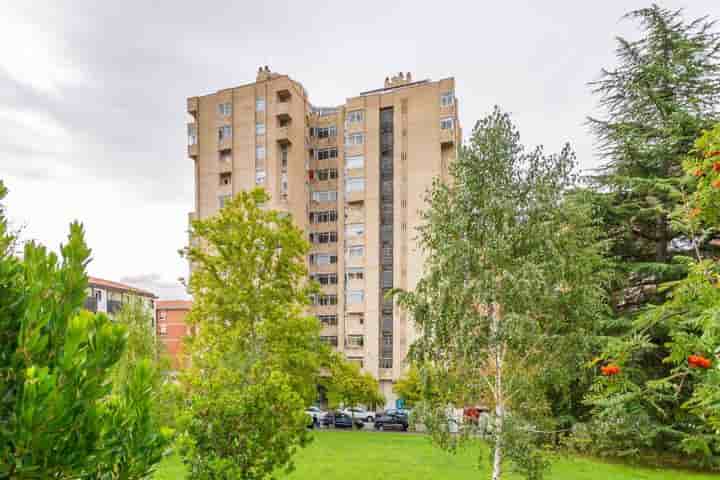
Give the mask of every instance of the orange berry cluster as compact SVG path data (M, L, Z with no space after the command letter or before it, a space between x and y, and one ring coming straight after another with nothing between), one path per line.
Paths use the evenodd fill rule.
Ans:
M691 367L698 367L706 369L710 368L711 364L711 360L702 356L696 355L690 355L688 358L688 362Z
M620 373L620 368L618 365L612 364L608 364L610 365L603 366L601 367L601 371L604 376L611 376L616 375Z

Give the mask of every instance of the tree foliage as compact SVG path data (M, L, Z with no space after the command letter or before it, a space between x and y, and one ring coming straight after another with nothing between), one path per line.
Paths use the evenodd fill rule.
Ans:
M720 102L720 36L713 31L714 24L705 18L687 22L680 11L671 11L654 5L627 14L626 18L639 21L642 31L639 40L618 39L617 55L619 64L615 69L603 69L601 78L592 84L606 113L605 118L589 118L590 125L599 142L599 151L607 161L595 179L599 194L596 199L605 222L605 229L613 240L613 254L621 261L616 264L623 274L620 280L629 280L630 288L615 302L623 309L631 309L657 296L656 283L683 278L684 266L670 263L672 256L684 245L673 241L684 234L673 227L670 217L676 206L682 201L683 177L681 162L701 132L717 121Z
M82 310L88 285L85 269L90 257L82 226L76 222L71 225L67 243L61 246L59 256L33 242L25 244L21 259L15 256L10 248L14 243L2 208L0 204L0 478L25 479L65 479L86 478L109 479L145 479L160 458L166 442L149 414L148 392L151 388L148 365L141 363L118 392L112 393L111 375L126 347L126 330L103 314L95 314ZM7 192L0 181L0 202Z
M644 448L659 451L672 451L701 465L720 468L720 287L720 265L715 257L704 258L697 248L695 258L683 257L689 273L685 279L664 284L668 300L644 309L627 335L611 338L603 354L595 363L618 365L619 375L598 376L588 400L595 408L595 433L603 438L594 444L603 447L606 454L637 455ZM699 137L692 154L684 161L686 179L693 192L684 203L678 206L673 216L675 224L690 235L693 243L707 236L702 232L717 229L720 224L720 214L715 203L720 183L720 126ZM664 369L647 369L647 358L653 358ZM660 346L654 340L658 331L666 341Z
M417 367L412 364L403 375L394 383L393 388L394 393L400 398L403 399L407 407L411 407L422 400L422 387L420 373Z
M372 408L384 404L385 400L380 391L378 382L370 373L361 371L360 367L356 363L346 360L341 354L334 352L329 355L329 362L327 362L327 375L322 379L322 383L325 387L329 405L333 408L343 407L347 408L362 405Z
M319 323L316 318L304 314L314 288L307 280L305 256L309 247L300 230L294 226L290 217L262 207L268 196L260 189L237 194L216 216L192 222L191 230L192 244L183 252L193 266L190 287L195 302L187 320L197 333L190 338L188 344L191 365L183 379L189 392L190 407L184 420L183 455L192 479L260 479L269 477L278 469L292 469L292 454L310 440L306 431L307 419L303 409L316 398L323 348L319 338Z
M575 186L574 157L568 146L558 155L546 155L541 148L525 150L508 115L496 110L476 125L468 145L461 149L457 161L450 166L451 180L448 184L434 182L419 239L427 255L424 274L413 292L398 293L400 305L411 313L421 333L410 353L420 368L425 401L423 421L443 445L453 444L447 428L448 405L474 405L481 402L493 408L493 478L500 478L504 451L515 467L529 478L540 478L545 463L535 446L543 442L540 432L554 426L542 380L552 374L560 381L570 382L579 366L574 355L587 337L594 335L597 320L604 310L602 245L596 240L599 233L583 203L574 201L566 194Z

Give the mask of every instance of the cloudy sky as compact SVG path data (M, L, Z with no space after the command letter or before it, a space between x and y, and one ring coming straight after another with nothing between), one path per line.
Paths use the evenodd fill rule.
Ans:
M186 243L187 214L193 207L192 161L186 157L185 98L253 81L258 64L302 81L315 105L336 105L364 90L381 87L384 77L399 71L411 71L416 79L455 76L464 132L496 104L513 114L527 145L542 143L552 152L569 140L576 149L582 168L598 165L584 119L596 106L586 82L596 79L601 68L614 66L615 35L635 36L635 24L619 19L627 10L648 5L647 1L607 0L602 2L525 0L442 2L367 0L362 2L268 1L262 2L222 1L78 1L0 0L0 177L11 190L7 202L12 222L23 229L23 235L56 248L66 235L68 222L77 218L84 223L94 259L89 268L90 274L151 289L165 299L184 295L177 281L188 269L176 251ZM688 0L661 3L672 8L686 8L687 17L707 15L720 20L720 0Z

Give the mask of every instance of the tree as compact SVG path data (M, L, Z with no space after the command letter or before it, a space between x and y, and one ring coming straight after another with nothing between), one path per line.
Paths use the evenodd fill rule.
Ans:
M612 338L596 363L602 366L588 401L595 407L595 444L605 448L605 453L636 456L644 448L675 453L701 466L720 468L720 371L718 367L720 350L720 288L720 267L716 254L704 258L697 239L708 238L707 232L720 228L720 211L717 203L720 198L720 125L700 136L691 154L683 162L686 175L684 181L693 193L684 195L685 201L676 208L673 217L674 227L688 236L694 248L694 256L681 258L690 274L678 281L666 283L663 287L668 293L665 302L647 307L633 323L633 327L627 335ZM666 368L648 372L645 360L653 357ZM667 340L661 345L656 345L653 334L659 330Z
M307 418L303 408L316 399L323 348L320 342L318 319L305 314L314 286L307 281L305 258L309 246L290 217L262 207L269 197L260 189L237 194L216 216L192 222L191 229L192 244L183 251L193 266L190 287L195 302L187 320L197 333L188 339L190 366L182 379L189 392L190 406L183 423L186 429L182 441L182 453L192 479L265 479L279 469L292 469L292 454L311 439L306 431Z
M590 125L598 140L599 151L607 161L594 180L598 193L596 201L605 223L605 229L613 240L612 255L618 258L619 281L626 289L619 293L615 303L621 311L634 310L649 300L660 301L663 294L656 287L660 282L681 279L686 273L684 265L671 263L672 257L687 244L675 241L683 234L673 228L670 216L682 199L681 184L683 175L681 161L702 131L712 126L719 119L720 91L720 36L713 31L714 25L704 17L687 23L683 18L681 11L672 11L653 5L627 14L626 18L639 21L642 28L641 39L633 41L618 37L617 55L620 66L611 70L603 69L601 78L592 84L606 113L605 118L589 118Z
M687 259L713 250L711 232L698 230L687 214L678 222L678 211L686 208L694 197L696 185L683 171L683 161L696 138L718 121L720 100L720 37L707 17L686 22L681 11L673 11L654 6L630 12L626 17L639 22L642 30L639 40L618 39L618 68L603 71L601 79L593 84L606 113L604 118L590 118L590 125L599 140L600 152L607 161L596 177L594 202L611 242L616 274L613 296L615 316L606 326L607 341L601 358L611 359L638 330L636 326L646 318L645 309L671 301L669 286L693 273L695 263ZM663 452L677 448L686 414L673 399L667 398L661 406L643 401L616 403L612 410L595 406L596 420L592 429L595 433L607 431L594 445L603 447L605 453L634 455L645 448ZM674 368L671 362L664 361L670 353L671 331L664 322L649 322L636 339L637 348L633 349L632 376L636 386L671 376ZM624 379L631 372L624 368Z
M497 109L475 125L469 144L461 148L458 158L451 166L449 183L434 182L419 237L426 254L425 272L413 292L397 292L400 305L410 312L421 334L411 348L411 357L420 367L424 396L420 417L442 446L454 446L453 436L448 435L448 407L484 402L492 408L492 478L496 480L502 477L503 458L509 458L516 469L530 478L541 478L546 462L536 447L543 441L543 432L554 427L541 384L544 376L580 367L567 361L585 336L594 335L596 322L604 310L602 245L597 241L598 229L581 203L569 200L565 193L575 185L574 156L567 145L559 155L545 155L540 147L527 152L520 143L519 134L508 116Z
M329 405L333 408L342 407L349 408L361 405L371 408L384 404L385 400L380 391L378 382L369 372L362 372L356 363L348 361L340 354L334 352L329 355L327 366L328 374L323 380Z
M71 225L68 240L60 249L60 257L34 242L25 243L22 258L15 257L12 250L15 240L8 230L4 207L0 203L0 426L0 478L30 479L120 478L128 480L146 478L159 460L166 441L146 415L149 408L147 391L151 386L141 365L121 392L112 394L111 374L126 347L126 330L103 314L95 314L82 310L88 284L85 269L90 257L82 226L76 222ZM0 202L7 192L0 181Z
M404 400L406 406L411 407L422 400L422 388L420 374L416 366L412 365L408 369L395 383L393 386L393 390L398 397Z

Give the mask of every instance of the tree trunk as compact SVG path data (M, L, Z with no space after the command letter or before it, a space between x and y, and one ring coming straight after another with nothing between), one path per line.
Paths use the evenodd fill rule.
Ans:
M500 314L498 306L492 306L491 336L491 340L494 344L492 350L492 354L495 365L495 390L494 394L495 406L495 419L494 432L495 440L493 462L492 480L500 480L502 476L503 441L502 443L504 415L505 411L504 406L503 377L502 378L504 349L499 337L500 323Z

